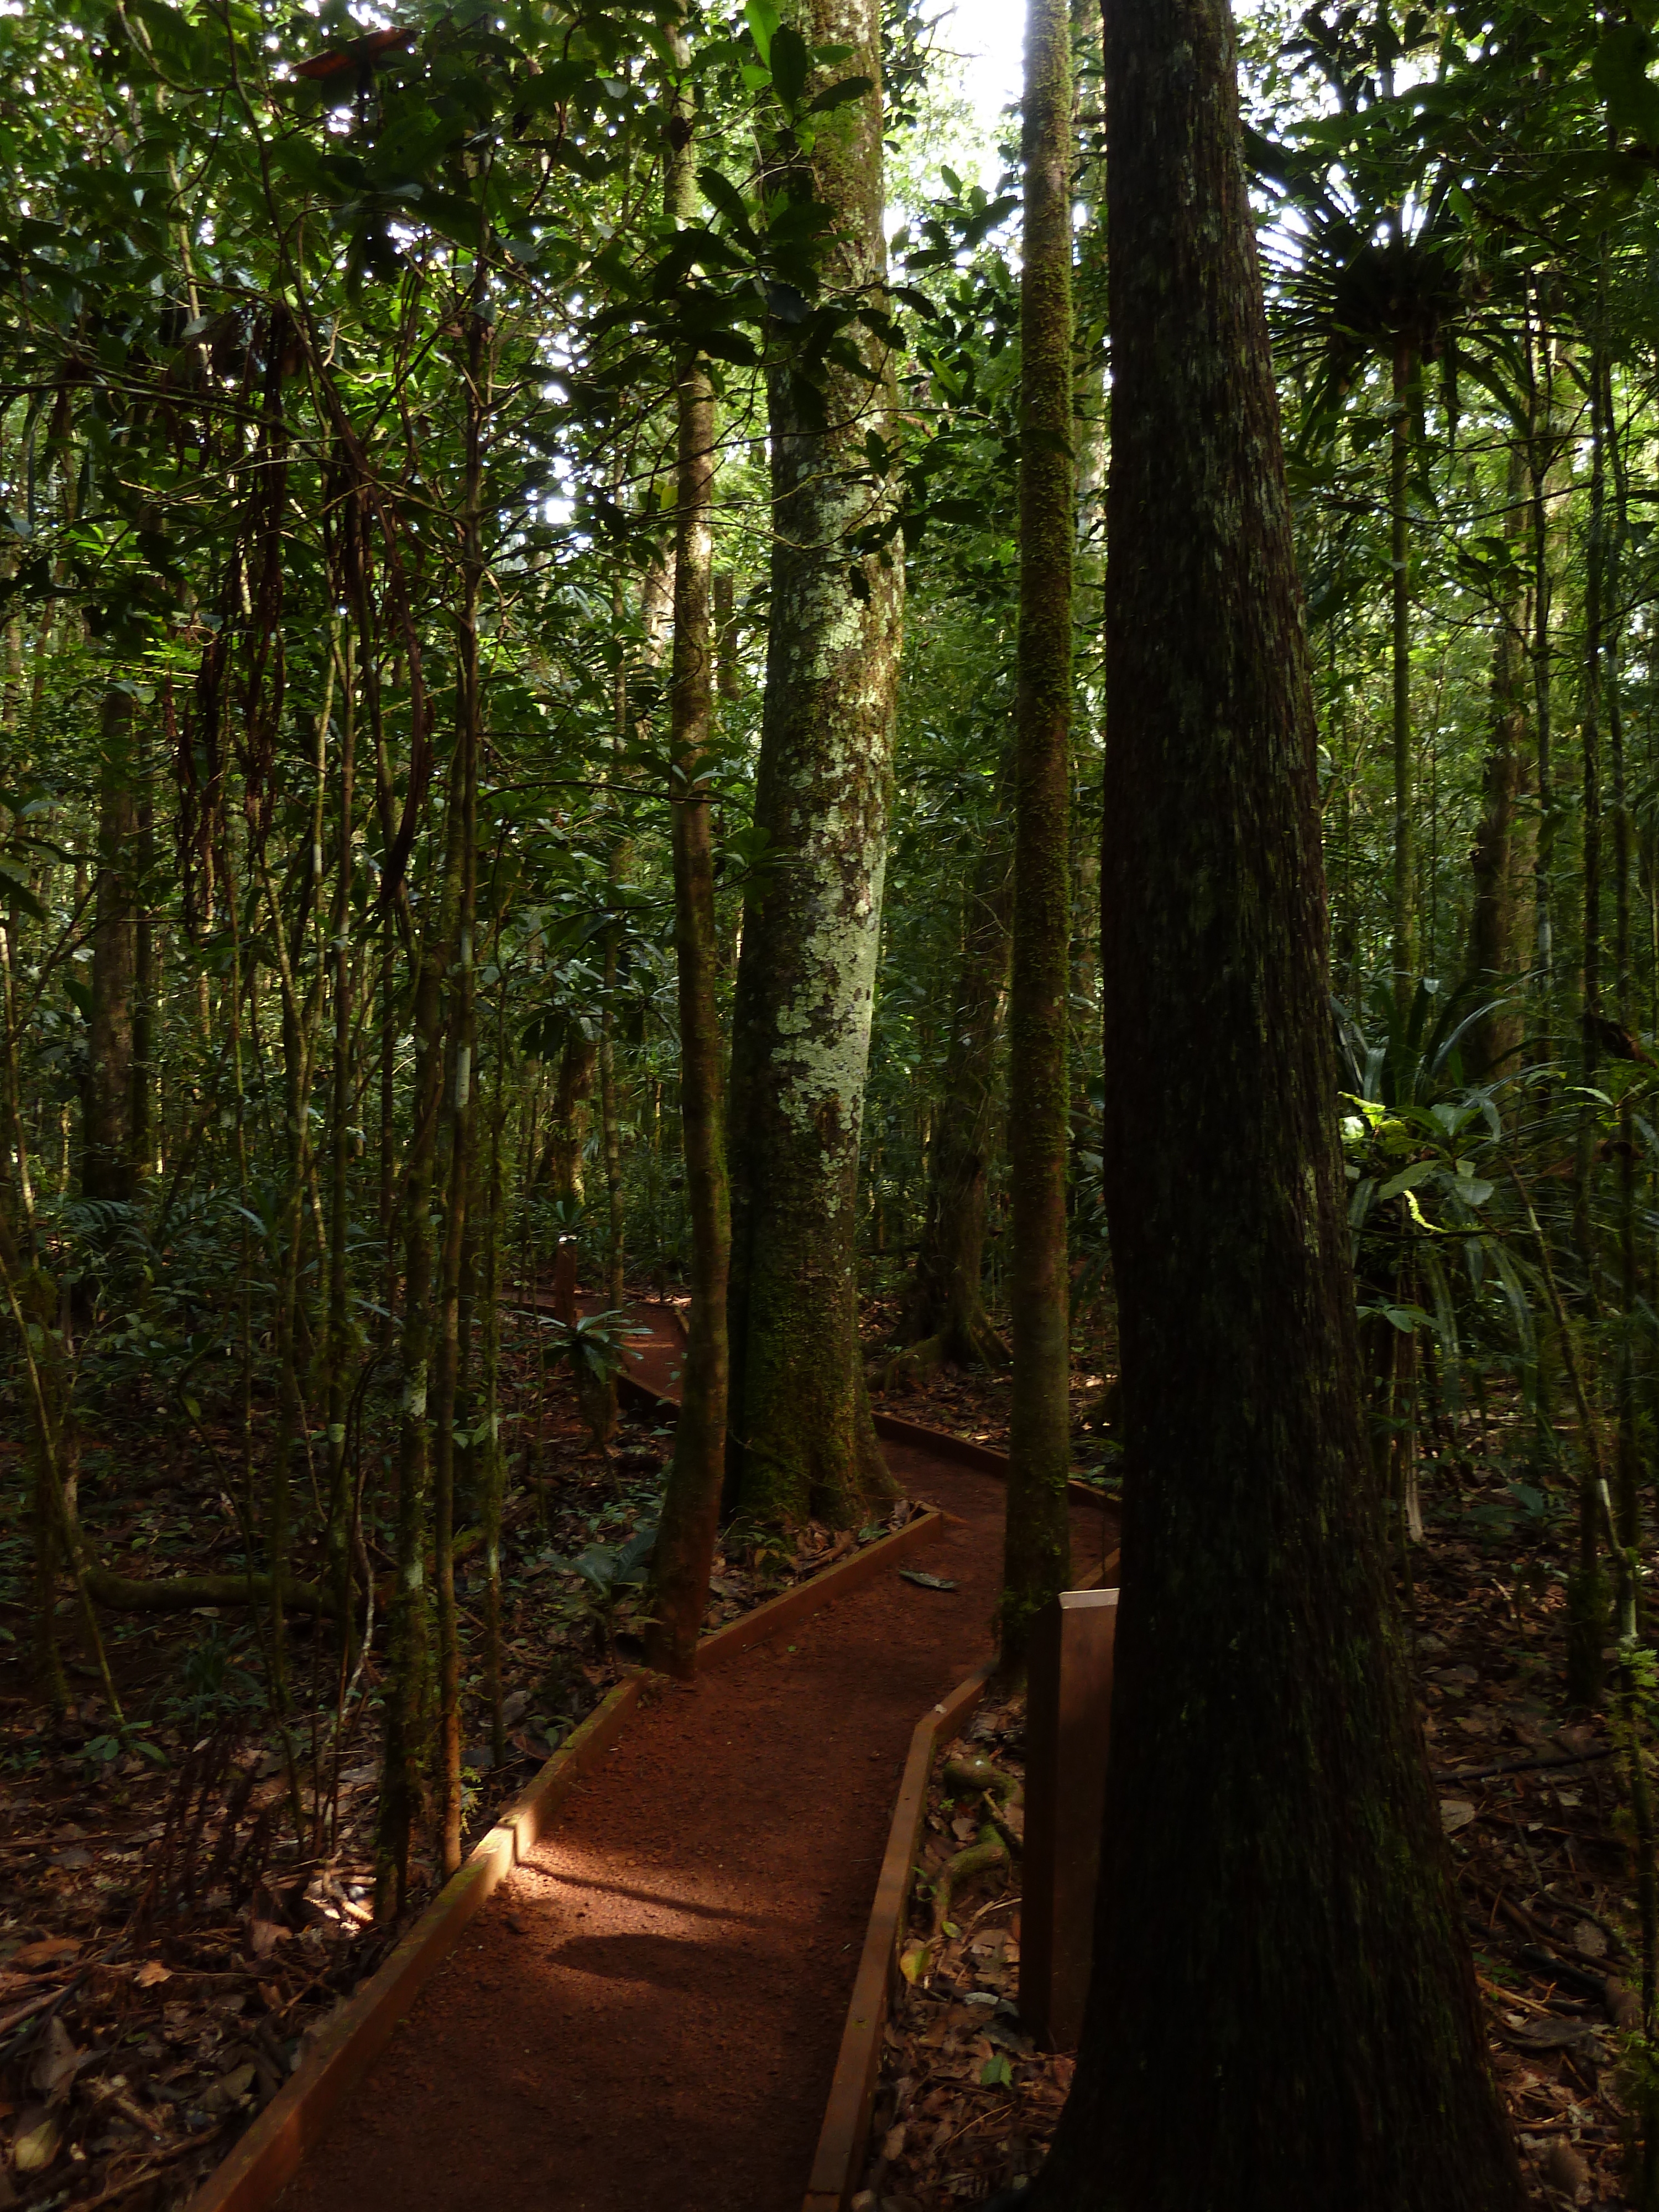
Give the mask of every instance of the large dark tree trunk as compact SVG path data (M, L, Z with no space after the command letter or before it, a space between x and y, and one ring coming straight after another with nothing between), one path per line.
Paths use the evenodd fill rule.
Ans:
M731 1422L740 1509L751 1520L787 1526L813 1512L847 1526L870 1495L890 1488L868 1412L857 1328L855 1240L858 1157L879 933L902 591L902 564L890 546L864 551L851 542L891 512L889 484L871 480L870 440L891 436L892 362L878 337L854 326L867 374L831 360L817 390L803 367L783 361L769 378L774 537L766 690L755 812L774 862L746 908L735 1003L729 1132L732 1174ZM821 202L836 225L824 272L826 289L878 296L885 276L880 95L874 88L818 122L811 155L793 159L779 184ZM880 76L880 27L875 0L796 0L788 18L809 44L851 49L820 82Z
M1103 882L1107 1194L1121 1310L1127 1464L1122 1585L1094 1984L1073 2095L1032 2206L1142 2212L1519 2212L1521 2185L1496 2096L1385 1570L1381 1502L1361 1439L1352 1292L1337 1147L1312 701L1250 204L1243 172L1231 20L1224 0L1108 0L1109 238L1114 385L1107 609L1109 732Z

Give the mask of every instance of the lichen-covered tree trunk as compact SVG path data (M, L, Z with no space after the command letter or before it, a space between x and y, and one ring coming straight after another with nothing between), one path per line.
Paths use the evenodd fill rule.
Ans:
M134 872L137 816L133 697L130 691L112 684L103 694L100 727L100 769L88 1053L84 1101L82 1186L85 1197L104 1200L131 1200L137 1185L132 1148L134 1015L137 938Z
M890 435L891 361L875 334L849 323L845 341L860 348L870 376L830 360L813 389L799 361L782 360L769 378L774 531L768 661L755 818L769 840L769 866L745 911L735 1010L729 1134L732 1200L732 1425L738 1505L746 1518L787 1526L813 1511L845 1524L870 1494L890 1488L869 1416L858 1342L854 1236L858 1153L879 934L903 576L893 547L861 550L852 540L889 514L891 486L871 465L869 440ZM880 94L875 89L817 118L811 155L795 158L779 188L816 194L836 224L823 275L826 292L879 296L885 277ZM851 49L831 76L879 78L879 15L873 0L797 0L789 18L807 44Z
M1471 1030L1468 1066L1475 1079L1511 1073L1526 1029L1517 978L1529 964L1535 842L1523 805L1529 791L1526 593L1518 557L1527 526L1525 453L1517 441L1510 455L1504 533L1516 556L1496 608L1489 730L1483 765L1482 810L1472 857L1473 885L1468 964L1470 983L1484 1002L1501 994L1505 1001L1481 1018Z
M1000 1626L1000 1663L1012 1674L1022 1669L1032 1619L1069 1581L1070 1344L1066 1199L1069 1131L1068 1047L1071 885L1068 872L1074 477L1070 441L1073 419L1070 19L1067 0L1029 0L1023 141L1024 181L1021 319L1020 598L1017 660L1014 919L1010 1020L1010 1177L1012 1222L1010 1297L1013 1364Z
M1121 1316L1127 1461L1123 1564L1092 1994L1072 2094L1031 2212L1249 2212L1340 2205L1345 2212L1520 2212L1522 2188L1498 2099L1387 1576L1381 1504L1361 1438L1354 1309L1335 1110L1313 704L1225 0L1109 0L1105 9L1113 420L1106 624L1109 716L1103 872L1107 1195Z

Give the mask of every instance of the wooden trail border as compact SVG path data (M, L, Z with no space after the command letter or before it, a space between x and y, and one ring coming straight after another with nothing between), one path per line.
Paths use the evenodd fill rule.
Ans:
M980 1702L994 1665L989 1661L933 1708L915 1727L902 1775L802 2212L846 2212L863 2163L900 1942L905 1925L912 1871L920 1843L934 1757L939 1747L953 1739Z

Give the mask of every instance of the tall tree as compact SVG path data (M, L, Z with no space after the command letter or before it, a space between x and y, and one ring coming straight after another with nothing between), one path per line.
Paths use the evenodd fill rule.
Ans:
M1121 1307L1127 1462L1123 1575L1094 1985L1073 2092L1033 2208L1342 2206L1354 2212L1516 2212L1521 2185L1496 2096L1385 1575L1381 1504L1361 1439L1352 1279L1336 1139L1312 697L1225 0L1111 0L1105 11L1113 417L1107 597L1108 792L1103 862L1107 1198Z
M1020 1667L1033 1615L1069 1581L1070 1346L1066 1194L1069 1140L1070 896L1068 841L1075 473L1073 461L1072 158L1071 30L1067 0L1029 0L1023 134L1024 209L1021 312L1020 586L1015 760L1015 884L1010 1034L1012 1386L1001 1623L1003 1664Z
M805 81L808 97L852 75L869 88L780 142L772 205L833 225L821 275L825 295L855 300L863 314L817 366L803 349L781 349L769 380L773 541L766 689L755 810L769 862L745 909L735 1008L729 1121L732 1215L731 1294L732 1425L740 1509L753 1520L788 1524L815 1510L843 1525L887 1480L869 1416L858 1336L854 1259L858 1156L879 933L902 597L902 568L890 544L863 551L854 540L878 531L891 501L884 444L892 438L893 368L880 312L885 283L879 12L874 0L800 0L773 40L774 57L833 44L845 59Z
M718 1527L725 1462L729 1367L726 1310L730 1246L729 1191L722 1125L722 1044L715 994L718 955L708 775L714 685L710 605L715 410L708 360L693 347L680 360L677 396L677 508L670 726L674 898L681 1057L680 1091L688 1202L691 1218L690 1304L681 1404L653 1563L653 1619L647 1645L649 1663L684 1678L694 1673ZM694 211L692 149L695 118L690 96L675 88L665 206L672 220L687 222ZM677 37L677 61L684 67L684 41Z

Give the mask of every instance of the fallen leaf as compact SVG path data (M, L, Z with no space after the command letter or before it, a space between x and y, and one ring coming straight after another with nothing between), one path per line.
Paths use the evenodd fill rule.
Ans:
M1542 2177L1548 2186L1577 2201L1580 2190L1584 2188L1589 2180L1589 2170L1583 2160L1564 2138L1555 2138L1543 2152L1539 2161Z
M931 1971L933 1964L933 1946L924 1942L914 1941L905 1947L899 1961L901 1971L907 1981L914 1984L924 1978Z
M202 2099L203 2109L211 2112L228 2111L249 2093L254 2081L256 2070L252 2064L244 2064L219 2077L210 2087Z
M269 1956L276 1944L290 1938L291 1931L277 1923L255 1917L249 1924L249 1948L255 1960L262 1960Z
M1471 1802L1455 1799L1442 1799L1440 1802L1440 1813L1443 1833L1449 1837L1474 1820L1476 1816L1476 1808Z
M39 1968L64 1962L75 1957L83 1946L79 1939L65 1936L52 1936L26 1944L15 1953L10 1962L14 1966L27 1968Z
M48 2022L32 2076L35 2086L52 2106L61 2102L67 2094L81 2056L60 2016L54 2014Z
M1608 1947L1607 1937L1600 1927L1588 1922L1579 1922L1573 1930L1574 1947L1583 1955L1596 1958L1606 1956Z
M171 1978L171 1972L158 1960L150 1960L141 1967L135 1977L136 1985L141 1988L149 1988L160 1985Z
M888 2130L884 2140L882 2154L890 2163L897 2160L902 2154L908 2132L905 2124L900 2123Z
M13 2144L13 2163L19 2174L43 2172L52 2165L58 2154L62 2140L62 2127L55 2115L35 2107L24 2111Z
M944 1592L954 1592L958 1586L954 1581L932 1575L923 1571L908 1568L898 1570L899 1577L917 1586L932 1590Z

